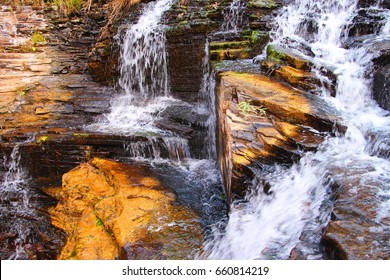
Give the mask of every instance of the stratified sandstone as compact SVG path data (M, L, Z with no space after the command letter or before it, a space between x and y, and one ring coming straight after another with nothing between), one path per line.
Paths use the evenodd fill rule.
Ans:
M290 164L298 160L302 154L302 150L314 150L323 140L326 133L330 133L337 124L341 127L340 120L336 112L315 95L305 93L284 85L261 74L229 72L220 73L220 82L217 90L219 126L220 130L219 137L219 160L226 189L229 194L242 196L245 192L253 177L253 168L266 169L275 164ZM249 110L245 111L239 104L245 104Z

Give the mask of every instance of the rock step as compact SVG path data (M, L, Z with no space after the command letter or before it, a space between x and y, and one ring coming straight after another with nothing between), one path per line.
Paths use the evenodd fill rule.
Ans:
M272 169L275 164L284 164L289 165L299 160L302 155L302 151L314 151L336 127L341 131L345 129L337 113L322 100L316 96L300 91L260 74L231 72L220 72L217 97L219 125L222 132L219 137L220 149L219 160L227 192L229 197L235 196L243 197L254 176L254 170L266 171Z
M275 44L269 44L266 50L267 54L267 58L275 60L275 61L284 63L292 67L305 71L309 71L313 68L313 63L305 58L299 54L295 53L294 51Z
M321 82L314 72L310 72L302 70L286 65L281 64L277 61L272 59L267 59L261 62L261 69L268 75L276 78L294 87L313 93L318 93L318 86L321 85Z
M231 72L221 73L221 78L225 83L233 85L243 90L247 98L253 100L255 105L263 105L267 109L267 113L271 113L282 120L298 124L307 125L321 131L326 131L330 132L334 129L335 125L342 129L343 127L341 120L337 112L318 97L314 95L309 95L281 84L263 75Z
M210 60L215 61L227 60L246 59L251 58L252 56L251 51L252 53L252 49L248 48L245 48L241 49L228 49L214 50L210 51Z

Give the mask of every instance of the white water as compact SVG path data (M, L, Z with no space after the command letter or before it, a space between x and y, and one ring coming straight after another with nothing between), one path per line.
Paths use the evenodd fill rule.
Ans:
M383 219L390 216L390 204L388 199L390 192L390 166L388 158L380 158L372 154L372 147L376 145L375 141L381 141L383 135L390 135L390 120L388 112L380 108L371 98L371 79L368 75L373 55L363 48L346 50L341 45L347 31L346 27L356 12L357 0L322 0L316 1L302 0L285 7L275 21L279 25L275 33L274 41L280 42L287 37L309 45L315 54L314 64L334 67L337 78L336 98L331 97L326 88L322 89L324 99L338 109L348 127L345 135L325 140L316 153L308 153L299 162L288 169L278 169L272 174L261 174L253 181L253 189L247 196L248 203L236 203L232 205L228 222L224 230L215 229L214 240L206 244L206 257L214 259L288 259L293 248L298 248L306 258L321 258L322 254L318 245L321 237L321 231L328 221L332 209L329 205L329 175L331 170L342 172L357 170L368 170L364 173L358 175L362 182L376 181L378 205L376 222L378 234L382 234L390 228ZM305 31L305 22L309 16L319 25L316 33ZM378 33L377 40L383 40L390 35L388 31L389 19ZM264 181L269 183L271 193L267 194L263 191ZM354 190L359 193L360 184ZM344 177L342 173L337 175L340 179Z
M229 8L224 11L224 19L223 23L221 27L221 31L227 32L230 31L238 31L242 29L244 25L244 15L247 5L246 1L244 0L233 0L230 5Z
M208 158L212 160L216 158L217 154L216 147L216 126L217 120L216 113L215 86L216 88L215 74L211 68L210 63L209 41L206 39L205 47L204 50L205 54L203 60L203 75L201 87L200 92L200 96L205 99L205 103L201 104L198 110L204 110L209 116L206 123L206 127L208 127L208 135L206 140L208 153Z
M145 132L157 133L163 135L167 133L154 125L155 121L158 120L158 114L169 105L179 101L177 101L170 97L165 32L165 27L161 22L162 16L173 4L174 0L160 0L147 3L142 14L136 23L128 27L123 37L118 39L121 45L120 62L120 75L118 83L121 91L120 95L114 99L111 105L111 112L105 116L105 119L98 123L89 126L87 129L106 132L129 135Z
M19 150L21 144L16 144L9 157L4 157L3 162L4 167L7 170L0 184L0 190L1 198L0 196L1 210L1 218L6 218L6 216L11 216L15 218L27 216L36 216L34 210L30 205L29 199L31 195L29 189L29 184L30 178L28 172L20 165L21 158L21 154ZM25 252L24 245L26 242L27 235L25 226L16 220L12 227L12 231L17 233L17 237L14 241L15 251L8 259L27 259L27 253Z

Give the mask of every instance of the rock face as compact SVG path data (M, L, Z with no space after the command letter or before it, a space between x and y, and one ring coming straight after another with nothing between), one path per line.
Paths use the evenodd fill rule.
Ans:
M253 176L253 168L264 170L270 169L274 163L290 164L300 158L301 150L315 150L317 146L339 121L336 113L318 98L314 95L306 94L279 83L261 74L255 74L231 72L226 72L219 75L219 85L217 90L219 127L219 159L226 189L231 196L237 195L242 196L245 192Z
M53 225L65 231L69 237L58 259L116 259L120 258L133 259L191 259L200 247L202 240L201 229L195 213L181 205L174 205L175 197L153 173L150 169L142 166L132 166L98 158L94 158L90 162L82 164L64 175L62 189L48 189L47 191L55 196L59 201L58 205L50 211Z
M95 40L94 29L98 28L97 23L93 24L88 20L75 17L68 20L61 18L54 8L49 7L45 10L28 7L22 7L18 11L3 5L0 12L7 19L13 18L16 22L15 34L1 34L0 39L9 41L0 54L0 92L3 97L0 102L0 113L4 116L1 121L2 135L21 127L38 130L43 127L63 126L66 121L66 127L80 125L91 120L94 115L106 112L109 108L110 91L93 82L89 75L86 62L88 49Z
M376 167L368 161L360 164L360 168L351 168L347 171L343 170L341 175L340 170L331 167L330 171L333 175L335 191L335 203L332 218L324 234L323 242L328 254L331 259L390 259L390 251L388 245L390 222L386 209L387 198L380 194L385 192L388 187L374 177L369 176L370 172L375 173Z
M390 64L388 64L388 65L377 70L375 74L374 75L374 87L373 92L375 100L376 100L381 107L385 109L390 111Z

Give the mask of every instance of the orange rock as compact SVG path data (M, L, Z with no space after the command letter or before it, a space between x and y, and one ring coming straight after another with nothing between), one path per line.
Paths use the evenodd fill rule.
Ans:
M67 243L63 249L59 258L64 259L115 259L120 257L135 258L163 258L184 259L192 257L200 248L202 240L202 234L197 215L191 210L179 205L172 206L176 198L152 172L149 168L142 166L132 166L104 159L94 158L90 162L82 164L64 175L63 180L62 192L58 195L60 201L56 207L50 210L53 225L64 230L68 235Z

